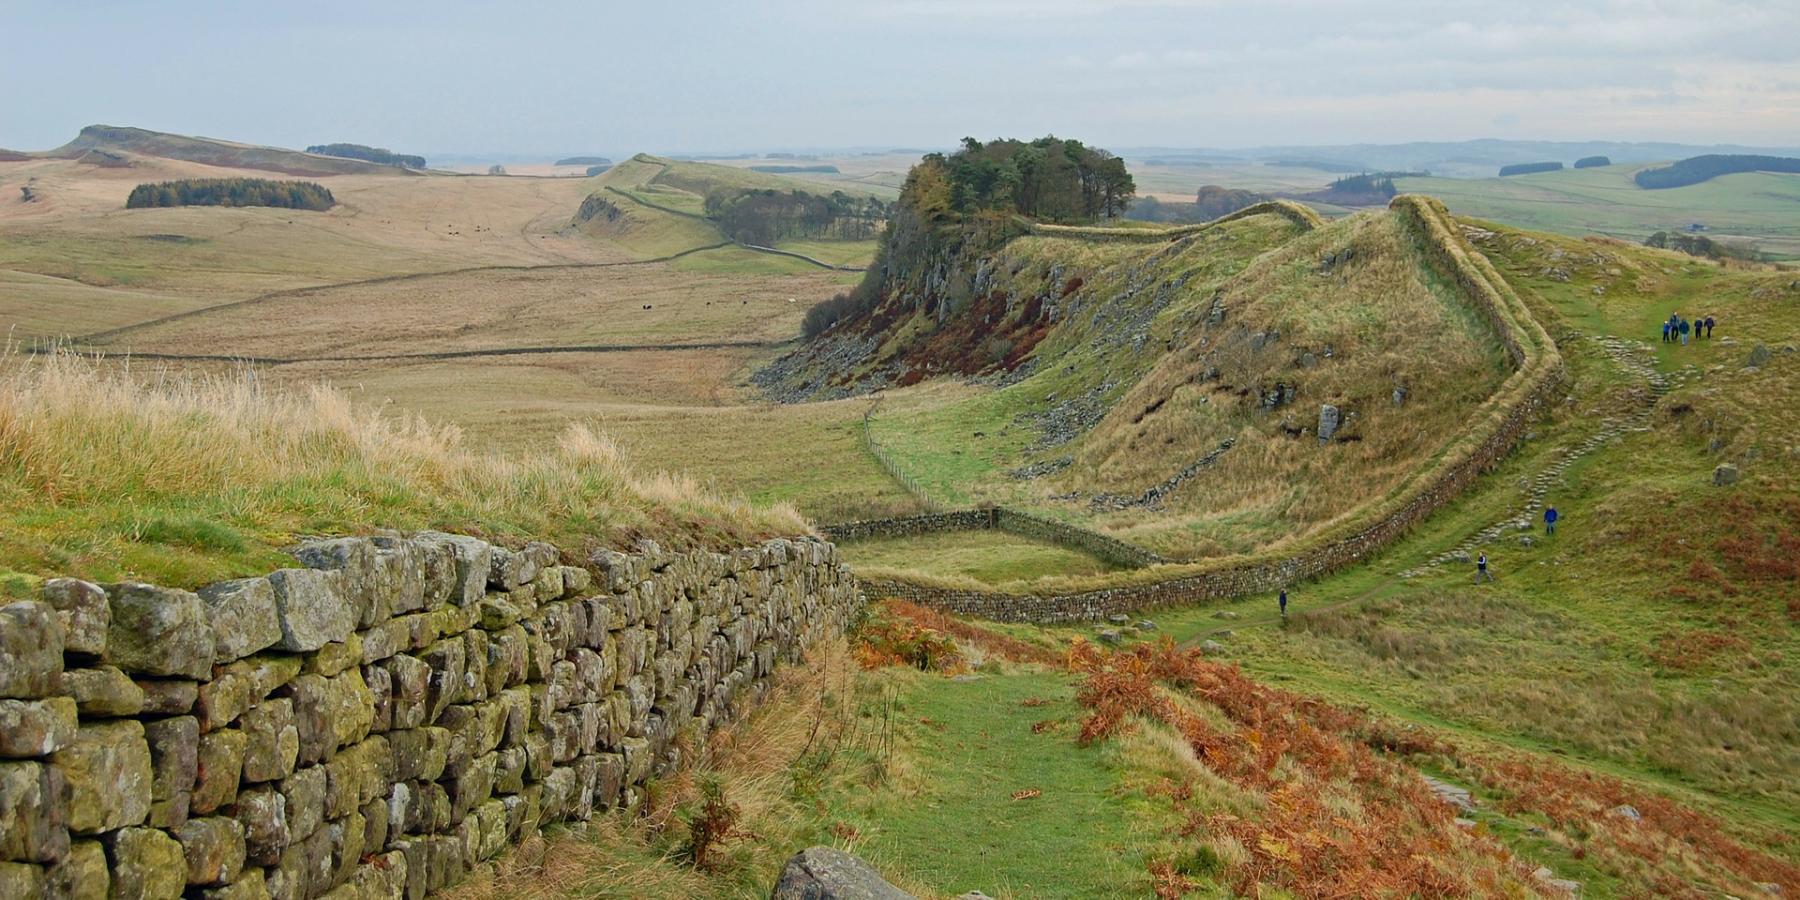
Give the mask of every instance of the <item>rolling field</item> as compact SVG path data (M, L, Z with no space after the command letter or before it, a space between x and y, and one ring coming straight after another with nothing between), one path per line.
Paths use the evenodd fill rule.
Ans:
M1630 179L1645 166L1618 165L1502 178L1476 179L1410 178L1395 181L1400 190L1438 196L1455 214L1494 220L1518 227L1573 235L1604 234L1640 242L1655 231L1684 231L1692 223L1702 223L1710 237L1748 243L1778 258L1800 258L1800 174L1750 173L1728 175L1690 186L1660 190L1642 190Z

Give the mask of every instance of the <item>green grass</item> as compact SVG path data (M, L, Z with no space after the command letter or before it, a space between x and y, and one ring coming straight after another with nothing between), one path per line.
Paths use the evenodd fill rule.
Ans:
M1084 575L1112 571L1115 567L1087 553L1046 542L989 529L897 537L870 538L840 544L842 556L852 567L918 571L929 575L970 578L989 584L1028 581L1051 575Z
M896 783L892 791L858 792L836 798L844 817L864 835L858 850L884 869L898 872L947 896L977 889L996 897L1110 897L1147 890L1146 853L1159 836L1157 821L1146 817L1143 801L1119 790L1121 762L1102 746L1082 748L1073 741L1079 715L1067 676L1033 670L981 675L967 680L887 669L878 675L894 684L899 735ZM1013 800L1015 792L1041 790L1036 798ZM1031 727L1042 720L1057 723L1037 734ZM1045 701L1041 706L1024 706L1026 700Z

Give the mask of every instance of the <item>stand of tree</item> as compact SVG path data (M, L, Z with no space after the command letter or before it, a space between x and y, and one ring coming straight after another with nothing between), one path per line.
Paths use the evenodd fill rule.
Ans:
M427 167L425 158L416 155L398 154L386 149L351 143L334 143L308 146L305 152L336 157L357 159L384 165L423 170Z
M771 246L779 241L794 238L819 238L841 240L867 240L875 237L891 210L890 205L874 197L854 197L841 191L823 195L798 191L720 189L709 193L705 199L704 211L728 238L744 243Z
M228 178L224 179L200 179L140 184L128 195L127 209L159 207L194 206L256 206L311 210L327 210L336 203L329 190L315 182L295 181L277 181L248 178Z
M1015 140L996 140L985 144L973 138L964 138L962 149L946 157L940 153L927 154L909 177L919 176L920 199L930 204L942 203L955 213L966 214L982 210L1014 212L1037 220L1065 224L1084 224L1120 215L1135 194L1135 184L1123 161L1106 150L1086 147L1080 142L1047 136L1027 143Z
M1643 189L1664 189L1697 184L1722 175L1746 172L1800 173L1800 158L1730 154L1710 154L1685 159L1664 167L1639 171L1633 179Z
M588 177L595 176L601 174L611 168L610 164L595 164L587 167L584 174Z
M1610 166L1611 162L1610 158L1606 156L1588 156L1576 160L1573 165L1573 169L1579 169Z
M1560 170L1564 168L1563 164L1559 161L1547 161L1545 162L1524 163L1505 165L1500 168L1498 173L1500 177L1504 177Z

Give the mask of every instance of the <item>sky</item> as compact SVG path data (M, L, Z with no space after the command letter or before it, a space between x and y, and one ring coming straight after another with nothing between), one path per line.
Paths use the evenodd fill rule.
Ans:
M1800 145L1800 0L1482 0L860 0L556 2L306 2L0 0L0 147L37 151L65 143L84 125L103 123L293 147L344 140L421 154L624 154L949 146L962 137L1062 135L1109 147L1220 147L1498 138Z

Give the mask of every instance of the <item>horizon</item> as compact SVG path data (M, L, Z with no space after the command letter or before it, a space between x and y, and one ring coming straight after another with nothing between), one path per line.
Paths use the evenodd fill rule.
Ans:
M1800 30L1800 8L1720 0L1675 8L1626 0L1594 12L1535 2L1448 11L1408 0L1360 4L1350 10L1313 0L1228 12L1211 0L1121 0L1022 4L1012 0L951 4L928 0L840 7L800 0L762 11L719 5L684 18L662 10L598 10L559 0L502 20L463 0L437 4L430 19L334 2L300 11L240 9L212 0L184 2L178 15L115 3L81 9L29 0L0 13L0 26L18 37L0 64L0 78L35 86L0 117L0 145L17 151L54 148L94 121L293 148L343 140L425 155L533 157L583 153L725 154L796 149L950 147L963 136L1067 134L1104 147L1236 149L1505 141L1657 143L1783 148L1800 146L1800 53L1786 37ZM141 47L162 48L146 65Z

